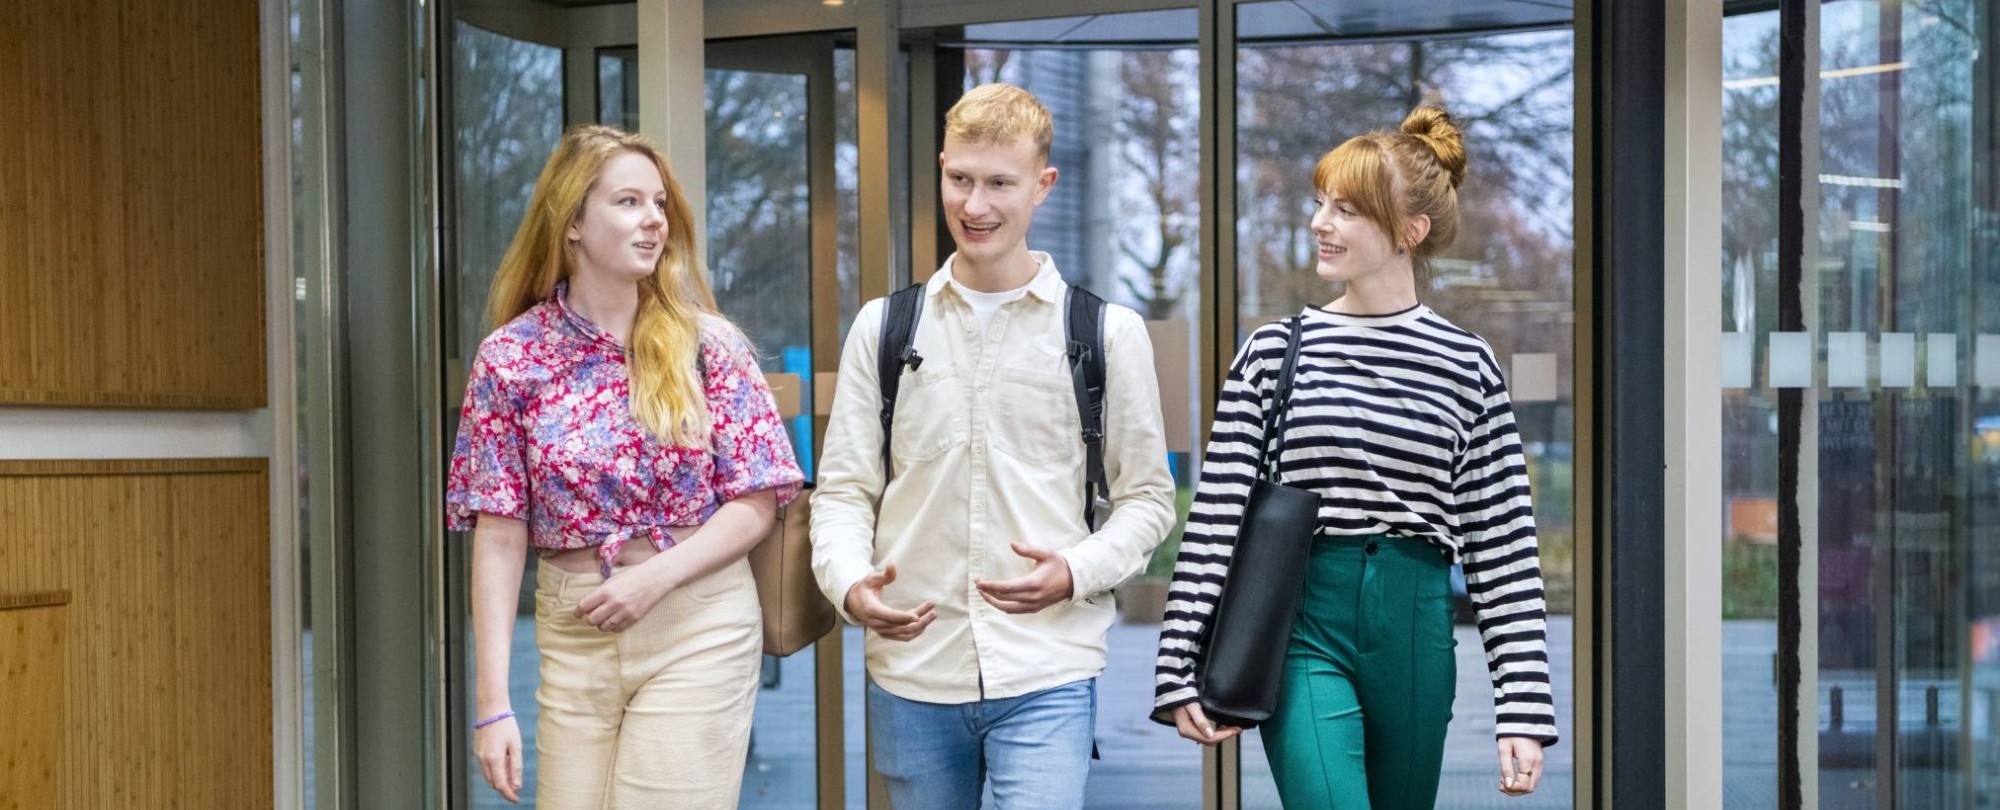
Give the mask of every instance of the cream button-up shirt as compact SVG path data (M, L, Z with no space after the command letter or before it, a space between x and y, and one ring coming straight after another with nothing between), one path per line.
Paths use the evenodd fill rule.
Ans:
M904 643L866 634L867 673L888 692L908 699L948 704L1017 696L1096 676L1106 667L1106 633L1115 616L1108 590L1140 571L1176 519L1152 349L1143 321L1129 308L1110 304L1105 311L1105 458L1111 511L1094 534L1083 521L1085 455L1064 342L1064 282L1048 254L1035 252L1041 268L1023 297L1001 306L981 336L968 303L953 289L950 259L927 284L920 325L911 343L923 358L918 370L904 370L891 434L894 476L884 476L877 357L885 300L873 300L860 309L845 343L812 512L813 569L822 589L846 620L845 596L869 572L893 562L899 576L884 589L884 601L899 610L934 601L938 617L918 638ZM1013 615L994 608L979 595L974 582L1012 579L1029 573L1034 564L1009 548L1015 542L1055 549L1069 565L1074 584L1073 598L1033 614Z

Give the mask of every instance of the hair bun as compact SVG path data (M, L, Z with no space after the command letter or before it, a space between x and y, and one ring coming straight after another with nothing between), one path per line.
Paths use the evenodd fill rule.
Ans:
M1464 180L1467 161L1461 130L1446 111L1436 106L1423 106L1415 109L1405 118L1400 127L1401 132L1414 137L1430 147L1440 164L1448 174L1453 188L1459 187Z

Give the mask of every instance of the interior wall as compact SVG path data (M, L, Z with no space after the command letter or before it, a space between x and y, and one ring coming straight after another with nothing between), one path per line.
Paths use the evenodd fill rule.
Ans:
M267 469L264 459L0 461L0 594L62 594L63 600L35 600L12 610L0 603L0 627L16 630L0 637L0 695L28 696L37 710L0 724L0 748L36 752L39 768L10 759L0 766L0 806L111 807L255 807L271 802L271 649L266 618L270 604Z
M0 5L0 63L18 67L0 75L0 289L9 290L8 316L0 321L0 404L250 409L265 402L258 6L255 0L218 3L178 0L75 3L70 0L19 0Z
M0 8L0 154L0 347L0 538L0 706L0 807L272 806L274 799L274 657L281 658L273 579L274 502L288 502L270 472L290 465L280 439L290 388L270 334L288 334L290 290L282 260L285 228L267 229L271 179L286 187L282 152L270 173L262 17L274 1L10 0Z

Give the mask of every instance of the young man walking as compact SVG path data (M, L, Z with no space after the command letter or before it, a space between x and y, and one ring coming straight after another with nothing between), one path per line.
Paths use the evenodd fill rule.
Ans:
M1176 520L1152 350L1140 316L1119 305L1081 310L1096 316L1079 322L1071 300L1096 301L1065 284L1050 256L1027 248L1029 224L1059 176L1047 160L1053 129L1047 109L1026 90L994 83L970 90L947 114L940 168L943 210L957 250L919 292L870 302L857 315L845 345L813 512L814 569L822 589L847 620L866 627L869 715L874 761L897 808L978 808L988 779L1000 808L1080 808L1093 747L1097 676L1105 668L1107 631L1115 616L1108 590L1139 571ZM1109 515L1092 530L1086 483L1109 500ZM1089 386L1077 363L1101 362L1101 382ZM1070 334L1079 323L1100 325L1097 334Z

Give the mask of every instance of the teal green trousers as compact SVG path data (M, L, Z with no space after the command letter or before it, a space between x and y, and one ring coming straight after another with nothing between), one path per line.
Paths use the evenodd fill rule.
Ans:
M1277 710L1260 731L1281 800L1285 808L1401 810L1430 809L1435 803L1448 724L1451 719L1456 677L1448 563L1434 546L1408 537L1322 537L1316 538L1310 557L1304 598L1289 645Z

